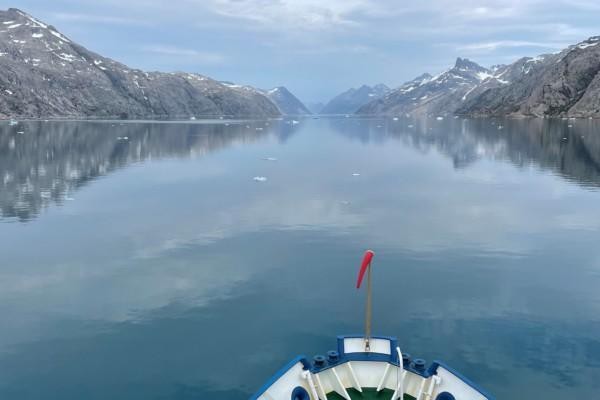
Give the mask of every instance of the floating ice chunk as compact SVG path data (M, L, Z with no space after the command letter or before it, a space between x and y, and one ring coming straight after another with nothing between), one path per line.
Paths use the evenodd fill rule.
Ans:
M271 157L266 157L264 158L263 159L263 160L268 161L277 161L277 158Z
M291 123L292 125L296 125L300 123L298 120L292 120Z
M410 124L406 126L409 128L413 128L415 126L411 124Z
M344 200L339 202L341 203L339 204L346 205L344 206L350 205L350 201Z
M356 177L360 176L360 173L352 173L352 176Z
M196 119L193 115L192 117L188 118L192 121L196 120Z
M257 182L266 182L267 180L267 178L263 176L257 176L253 177L253 180Z
M18 131L17 134L20 134L22 135L26 132L22 131Z
M435 119L439 121L440 121L444 119L444 117L440 116L439 116Z
M13 93L13 92L7 89L5 89L5 92L10 95L14 94Z
M398 117L394 117L393 120L393 121L397 121L400 119Z
M263 128L262 127L258 127L254 129L256 129L256 131L263 131Z

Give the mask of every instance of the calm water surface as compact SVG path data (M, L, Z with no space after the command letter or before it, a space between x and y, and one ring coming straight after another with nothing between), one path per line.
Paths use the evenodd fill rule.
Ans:
M503 399L597 398L600 387L600 127L599 121L497 120L359 120L351 119L306 119L295 125L282 121L176 123L30 122L11 127L5 122L0 127L0 399L245 399L285 362L301 352L310 356L334 348L336 334L362 331L363 295L353 288L362 251L375 249L374 331L399 337L404 351L430 360L442 359ZM264 183L252 180L255 175L268 178Z

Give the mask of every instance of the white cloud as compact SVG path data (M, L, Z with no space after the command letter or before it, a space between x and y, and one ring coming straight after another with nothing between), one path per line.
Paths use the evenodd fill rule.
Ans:
M250 21L258 28L273 30L299 29L303 31L310 30L329 30L337 28L357 26L357 22L351 15L370 6L376 7L368 0L332 0L325 2L318 0L239 0L235 1L225 0L202 0L203 5L220 16Z
M54 18L61 21L67 21L88 23L111 24L136 25L147 25L148 22L136 19L120 17L109 15L101 15L77 13L69 13L59 12L57 13L53 13L52 16Z
M521 41L515 40L505 40L501 41L497 41L483 42L460 45L457 48L458 50L490 52L495 51L501 48L520 48L522 47L548 49L561 49L566 47L566 43L547 42Z
M147 52L159 54L163 56L169 56L181 58L186 58L202 64L219 64L224 62L225 58L223 55L216 53L200 51L193 49L181 48L168 45L151 45L142 47L144 51Z

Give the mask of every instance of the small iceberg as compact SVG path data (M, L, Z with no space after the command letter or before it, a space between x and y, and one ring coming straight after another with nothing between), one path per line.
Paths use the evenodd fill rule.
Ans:
M397 121L400 119L398 117L394 117L393 120L393 121Z
M360 176L360 173L352 173L352 176L356 177Z
M253 177L253 180L257 182L266 182L267 180L267 178L263 176L257 176Z
M296 125L300 123L298 120L292 120L291 123L292 125Z
M435 119L439 121L440 121L444 119L444 117L440 116L439 116Z
M189 118L191 121L195 121L196 119L197 118L193 116Z
M9 122L9 126L14 126L18 124L18 121L13 119L12 118Z

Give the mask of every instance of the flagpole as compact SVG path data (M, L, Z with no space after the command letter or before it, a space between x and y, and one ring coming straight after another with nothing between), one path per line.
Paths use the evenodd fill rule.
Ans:
M367 279L367 297L366 306L365 327L365 331L366 335L365 340L365 351L370 352L371 326L371 317L372 313L371 308L372 299L371 278L371 266L369 263L367 274L368 274Z
M356 288L360 289L365 273L367 273L367 294L365 314L365 351L370 352L371 328L372 306L372 280L371 263L374 253L372 250L367 250L364 255L360 268L357 280Z

